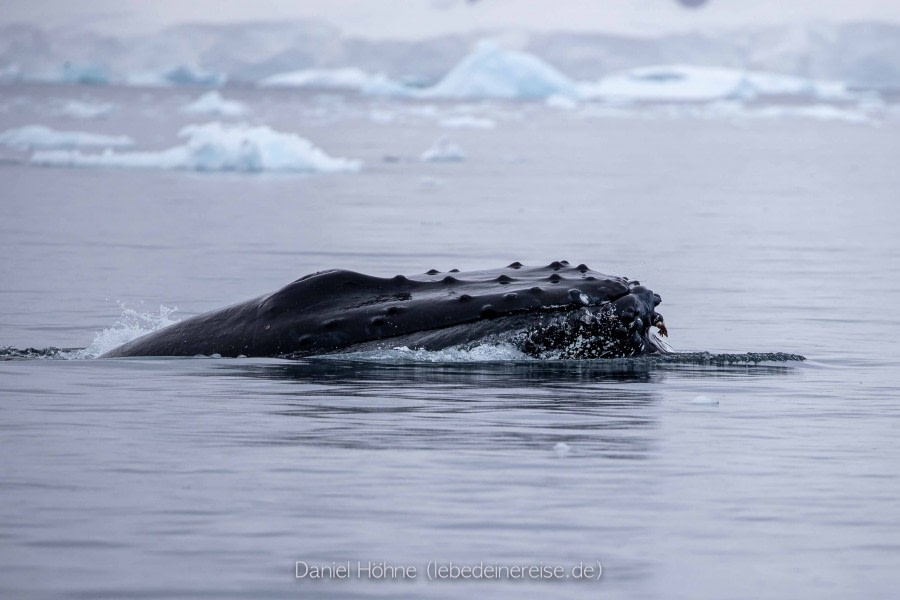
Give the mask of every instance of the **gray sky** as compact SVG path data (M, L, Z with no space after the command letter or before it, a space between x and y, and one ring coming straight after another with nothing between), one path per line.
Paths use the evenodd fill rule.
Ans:
M749 25L793 23L814 21L841 22L856 20L880 20L900 23L900 0L712 0L702 9L690 10L680 7L675 0L479 0L475 2L460 0L92 0L3 0L0 22L22 21L49 26L78 25L109 33L147 33L170 25L187 22L232 22L248 20L280 20L318 17L336 24L347 34L361 37L415 39L446 33L486 29L599 31L649 35L673 31L735 28Z

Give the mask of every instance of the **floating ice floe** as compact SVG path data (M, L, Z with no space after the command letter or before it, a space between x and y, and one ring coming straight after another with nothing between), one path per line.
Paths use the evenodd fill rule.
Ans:
M153 169L179 169L199 171L261 172L266 171L297 172L326 172L357 171L362 164L355 160L331 157L307 140L295 134L275 131L266 126L230 125L214 122L201 125L190 125L180 130L179 137L186 140L185 144L160 151L128 152L107 151L99 154L88 154L77 151L60 151L38 152L31 158L33 163L46 166L144 168Z
M696 405L709 406L719 406L719 401L715 399L702 395L698 395L690 401L690 404Z
M571 453L571 446L564 442L557 442L553 447L554 452L557 456L561 458L566 456Z
M492 129L496 127L496 121L487 118L483 118L466 115L448 117L440 120L440 125L449 128L464 128L487 129Z
M107 68L101 65L65 63L61 66L42 66L26 69L17 64L13 63L0 68L0 81L12 82L17 81L24 81L44 83L57 83L103 85L110 83L113 78Z
M683 119L728 120L740 123L748 121L787 119L798 119L841 122L851 124L865 124L872 123L880 116L887 116L886 111L876 111L873 115L862 108L849 105L840 106L829 104L786 104L754 105L735 100L723 100L703 103L680 103L645 105L641 106L629 105L612 106L603 104L585 103L576 114L576 118L633 119Z
M636 101L710 101L724 99L736 99L747 100L765 96L787 96L826 99L840 99L848 97L846 87L841 82L825 82L778 74L722 68L687 65L664 65L642 67L609 75L594 83L586 82L578 84L579 94L582 98L597 98Z
M78 65L66 63L56 80L60 82L67 83L87 84L96 85L104 85L110 83L111 78L107 69L100 65Z
M578 104L576 100L568 96L562 95L553 95L546 98L545 102L546 106L562 110L572 110L577 108Z
M247 113L249 109L242 103L237 101L224 99L219 92L214 90L206 93L202 95L194 101L182 107L181 111L188 114L227 117L234 117L241 116Z
M392 80L382 74L371 74L356 68L340 68L338 69L308 69L276 74L265 78L259 81L258 85L262 87L305 88L324 90L345 91L355 91L366 94L377 95L400 96L409 94L411 90L402 84Z
M134 146L134 142L129 136L113 136L77 131L59 131L40 125L30 125L18 128L10 129L0 133L0 144L17 150L54 149L79 149L126 148Z
M435 85L418 93L422 97L457 98L539 99L555 95L576 96L577 85L557 69L535 56L522 52L506 51L495 43L486 41L478 44L474 51L463 59Z
M203 87L217 87L224 84L228 79L226 75L191 66L182 65L159 71L150 71L129 73L124 77L124 81L127 85L153 87L192 86Z
M428 162L459 162L465 160L465 155L463 151L460 147L449 140L446 136L442 136L428 149L422 155L422 160Z
M856 124L871 123L872 119L863 111L851 108L835 106L830 104L773 105L757 107L748 107L738 102L720 102L712 103L705 107L703 116L714 118L728 118L754 120L766 120L787 118L794 119L809 119L825 121L836 121Z
M115 110L115 105L104 102L90 102L75 100L69 100L53 112L58 115L82 119L93 119L107 116Z

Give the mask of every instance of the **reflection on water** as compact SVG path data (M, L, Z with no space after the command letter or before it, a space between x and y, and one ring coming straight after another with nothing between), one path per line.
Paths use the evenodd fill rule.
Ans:
M638 458L648 450L647 428L654 424L646 408L659 399L652 390L612 384L624 382L660 382L662 375L644 369L639 371L612 369L601 364L569 363L399 363L315 359L294 362L235 363L222 361L205 374L217 378L247 378L285 383L291 387L279 387L278 401L270 414L297 418L283 435L258 441L263 444L302 444L314 446L377 449L440 448L444 451L467 449L494 450L549 449L563 437L579 444L580 452Z
M749 563L767 568L782 589L792 589L794 570L781 568L786 556L793 569L813 569L826 558L807 544L822 535L841 540L857 560L880 561L864 545L896 532L875 520L872 524L847 522L840 507L851 504L871 515L893 509L876 492L895 463L883 444L892 437L879 376L861 388L851 421L832 395L856 371L816 366L806 362L686 361L684 356L661 360L458 363L317 359L297 361L236 359L17 360L0 363L3 419L0 533L4 540L0 587L5 596L36 587L36 566L51 563L64 580L45 580L36 588L58 597L216 597L317 598L459 598L460 586L349 583L301 587L289 577L293 561L383 560L418 565L428 560L572 563L600 559L606 571L599 585L474 584L464 592L492 598L544 598L554 593L572 598L715 597L737 579L758 592L734 566ZM687 573L709 593L680 594L681 573ZM693 405L698 394L717 399L718 406ZM851 452L863 431L870 451ZM778 555L766 554L773 538L781 541ZM123 560L143 569L118 569Z
M327 384L365 381L367 385L386 381L393 385L399 382L422 384L451 383L462 385L495 385L501 387L510 381L536 386L601 382L631 382L662 383L668 373L714 378L737 376L747 377L789 374L804 358L796 355L776 353L737 355L733 354L682 353L618 359L497 362L434 362L342 359L339 355L286 362L255 363L222 361L216 365L230 373L276 380L294 380Z

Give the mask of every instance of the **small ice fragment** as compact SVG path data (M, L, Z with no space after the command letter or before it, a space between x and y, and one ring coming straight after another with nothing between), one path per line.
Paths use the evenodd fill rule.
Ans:
M708 397L703 395L699 395L689 402L695 405L715 406L719 405L719 401Z
M459 162L465 160L465 155L463 151L460 147L449 140L446 136L442 136L427 150L422 155L422 160L428 162Z
M559 442L554 445L553 449L555 453L558 457L563 457L568 455L571 451L571 446L563 442Z
M213 90L204 94L192 102L182 107L181 112L188 114L193 114L226 117L235 117L245 115L248 111L247 107L242 103L237 101L225 99L218 91Z

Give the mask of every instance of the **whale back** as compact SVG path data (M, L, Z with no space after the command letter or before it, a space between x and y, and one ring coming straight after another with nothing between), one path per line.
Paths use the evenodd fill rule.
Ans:
M593 271L585 265L571 266L565 261L555 261L546 266L530 267L515 263L501 269L461 272L432 270L420 275L382 278L345 270L330 270L307 275L266 296L191 318L133 341L111 352L107 356L219 354L223 356L300 356L331 352L357 344L457 326L507 316L599 305L609 302L650 304L650 313L655 303L651 292L624 277L612 276Z

